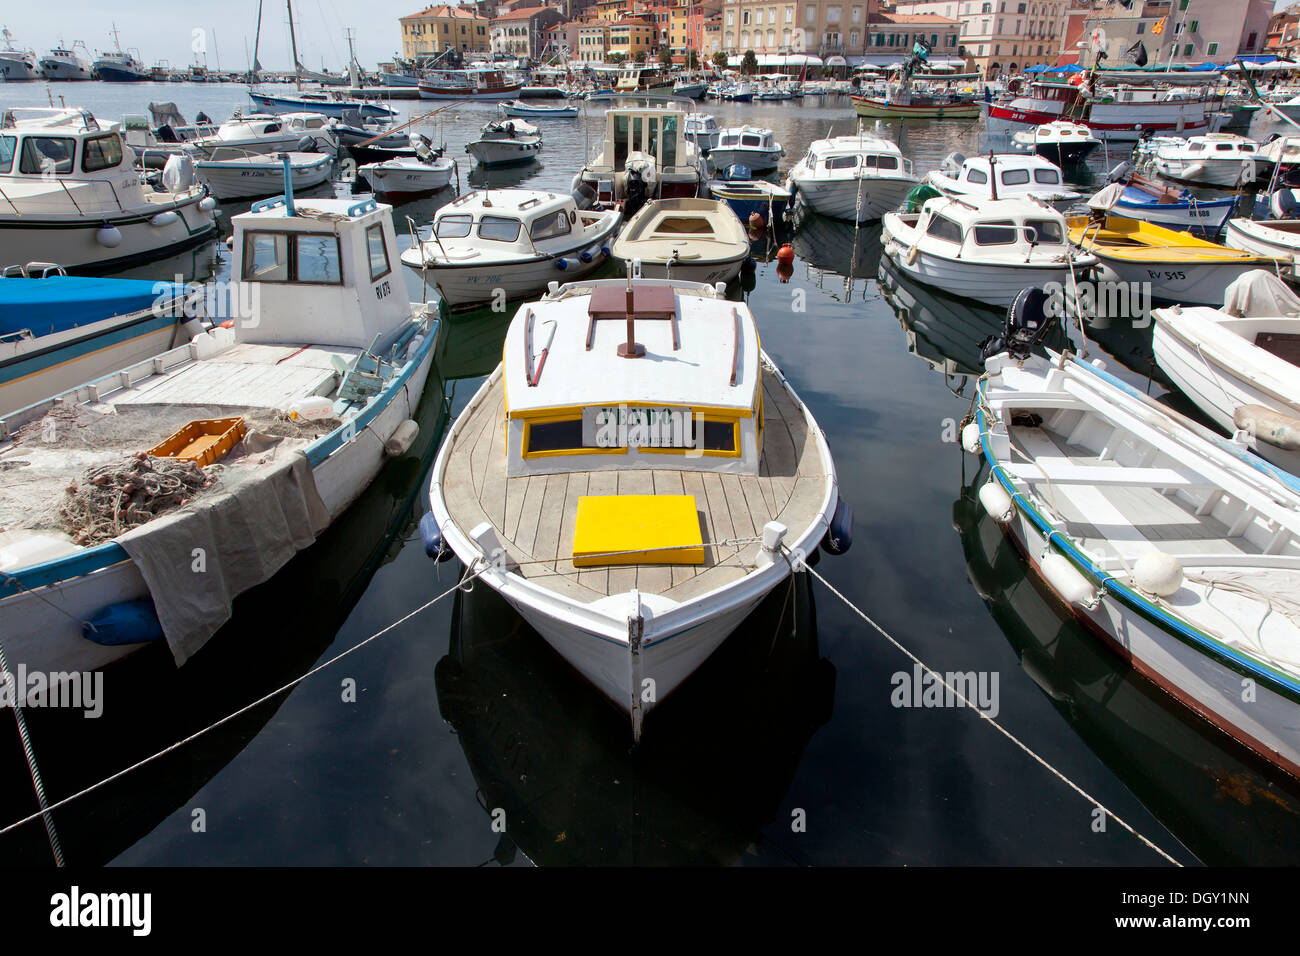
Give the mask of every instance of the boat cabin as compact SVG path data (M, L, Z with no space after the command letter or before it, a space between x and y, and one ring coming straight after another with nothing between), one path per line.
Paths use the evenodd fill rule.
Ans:
M1187 138L1185 142L1179 138L1167 138L1158 148L1159 152L1165 154L1177 153L1188 158L1219 159L1229 160L1234 159L1254 158L1260 149L1255 140L1229 133L1210 133Z
M647 198L678 198L696 196L700 185L699 150L685 135L685 112L677 109L635 108L607 110L605 138L597 157L580 173L580 178L596 190L596 203L611 204L627 199L627 176L629 169L634 169L647 189Z
M604 280L557 288L540 300L523 306L510 325L503 352L506 429L506 472L508 476L624 469L665 469L757 474L763 431L760 349L757 332L748 311L727 300L720 288L663 280ZM630 327L642 356L624 358Z
M926 201L915 225L916 233L940 244L936 247L952 257L975 262L985 259L1028 261L1031 252L1048 254L1058 249L1063 256L1069 252L1066 221L1061 213L1041 203L1024 199L982 200L977 207L958 198L936 197Z
M255 203L249 212L233 217L232 303L252 303L257 315L236 320L236 336L241 343L285 344L302 343L384 351L410 327L411 307L399 269L399 252L389 207L369 199L356 202L338 199L295 200L282 196ZM243 290L241 285L256 283L256 290Z
M137 178L130 162L125 162L124 146L118 124L100 125L89 111L77 109L13 108L0 113L0 177L22 180L47 181L52 178L72 180L102 180L112 178L123 172Z
M721 130L716 148L721 149L750 149L768 151L776 150L780 148L775 139L774 133L770 130L746 126L737 128L728 128Z
M1020 196L1058 197L1067 194L1078 195L1064 186L1060 168L1038 154L1010 153L992 156L976 156L960 159L960 166L953 162L946 163L943 172L934 177L935 184L954 193L984 197L993 196L995 185L997 198ZM959 154L949 158L957 161Z
M579 212L571 195L535 190L514 189L472 191L439 208L430 238L422 245L425 255L456 265L486 264L491 261L541 259L548 250L572 248L575 235L587 226L582 217L594 214Z
M903 156L895 143L877 137L865 136L845 136L813 141L803 162L813 173L839 174L849 178L856 170L862 170L866 176L901 172L909 177L914 173L911 161Z

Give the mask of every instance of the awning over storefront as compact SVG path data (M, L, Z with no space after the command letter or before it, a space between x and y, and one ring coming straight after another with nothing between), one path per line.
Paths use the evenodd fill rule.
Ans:
M847 61L844 56L838 55L834 55L827 58L824 64L829 67L842 67L847 66Z
M805 54L765 54L756 54L757 63L760 69L770 67L784 68L819 67L823 65L822 59L818 56ZM743 54L729 54L728 59L728 66L739 67L744 59Z

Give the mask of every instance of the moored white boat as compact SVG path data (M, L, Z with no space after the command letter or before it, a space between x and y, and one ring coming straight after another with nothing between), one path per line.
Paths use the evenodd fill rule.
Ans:
M750 311L709 285L644 279L572 283L518 309L506 337L501 361L450 429L433 468L424 537L427 551L449 547L481 584L498 591L555 650L630 719L634 740L641 736L643 722L723 641L763 597L791 574L790 555L809 556L835 524L831 550L847 548L851 518L839 510L834 466L823 433L784 377L762 350Z
M290 152L271 154L247 154L235 149L215 149L209 158L195 161L194 166L197 173L208 186L213 196L222 201L269 196L284 188L286 161L291 176L293 189L299 191L312 188L328 181L333 167L333 156L318 153Z
M210 158L219 150L222 156L264 154L288 151L318 150L324 152L332 152L338 148L338 141L323 113L292 112L281 114L263 114L239 116L221 124L213 135L194 139L189 145L197 157Z
M686 137L686 111L669 107L660 109L647 108L609 109L605 111L605 135L581 170L574 177L571 191L584 197L584 203L607 207L629 203L628 216L645 200L699 196L705 180L703 155L699 147Z
M993 472L977 496L1057 596L1141 675L1250 749L1293 775L1300 775L1300 620L1294 599L1300 584L1300 484L1230 441L1214 435L1096 367L1073 358L1048 359L1002 355L987 360L988 377L978 386L977 423L964 444L983 453Z
M1204 199L1183 188L1173 188L1137 175L1125 173L1115 182L1105 187L1088 200L1089 207L1102 212L1112 212L1123 217L1145 221L1171 230L1182 231L1204 238L1217 237L1237 208L1237 199Z
M1209 133L1188 138L1166 137L1155 143L1145 167L1169 179L1201 185L1232 187L1269 177L1273 164L1260 155L1258 142L1232 133Z
M954 152L946 158L941 169L931 171L926 178L928 182L943 193L979 201L988 198L1035 198L1052 204L1070 204L1080 199L1080 192L1064 187L1061 168L1038 154L995 154L967 157Z
M436 288L451 307L459 308L491 302L502 292L509 300L540 292L556 278L580 278L597 269L608 257L621 216L619 210L578 210L572 195L525 189L494 189L468 193L439 208L429 236L401 254L402 264L422 272L427 282Z
M1295 344L1300 338L1300 298L1270 271L1254 270L1242 274L1228 289L1222 308L1176 306L1153 310L1153 353L1162 370L1214 423L1230 435L1245 432L1258 454L1294 474L1300 474L1300 368L1295 365L1300 356Z
M504 114L508 116L532 119L563 118L575 118L578 114L577 108L571 105L553 106L535 103L530 103L520 100L515 100L502 104L501 109Z
M626 224L613 244L613 256L622 261L629 275L634 273L639 262L639 275L705 283L728 282L737 277L750 256L750 245L745 228L729 205L724 200L685 198L651 201L640 208Z
M366 179L376 194L386 196L414 196L434 192L450 185L456 168L453 160L440 154L435 155L422 144L422 149L428 154L426 158L420 156L408 157L398 157L358 167L358 174Z
M920 213L887 213L883 219L883 252L905 275L958 296L1001 307L1009 306L1022 289L1055 283L1067 291L1078 276L1097 261L1091 255L1078 253L1066 242L1066 222L1059 212L1043 203L1027 199L982 200L977 207L958 198L940 196L926 200Z
M1065 120L1057 120L1030 128L1018 130L1011 135L1012 143L1016 148L1039 155L1060 166L1083 162L1100 143L1087 126Z
M863 133L855 136L844 136L818 140L811 143L806 154L794 165L786 179L786 188L801 202L820 215L852 222L864 222L878 220L886 213L899 208L911 190L919 181L913 171L911 161L903 157L896 143Z
M0 511L6 531L0 542L0 624L9 664L49 673L97 669L156 640L165 640L179 665L200 648L228 616L234 595L267 579L345 509L370 482L388 455L401 454L413 436L411 419L434 356L439 323L424 303L411 304L394 286L397 244L388 206L338 200L288 201L277 198L234 218L232 301L248 304L230 329L219 328L184 345L0 419L0 462L24 461L24 482L0 484ZM161 443L189 421L238 416L249 436L222 460L220 487L208 483L215 473L187 471L197 482L183 500L151 498L163 489L153 478L169 465L160 447L145 459L135 453ZM93 497L96 475L121 495L106 524L85 523L69 485ZM175 558L197 547L204 556L203 574ZM126 473L141 475L139 487L123 482ZM48 433L54 441L22 440Z
M472 156L477 164L487 167L511 165L535 161L542 147L542 136L539 128L521 119L504 118L488 122L482 128L478 137L465 145L465 152Z
M1288 258L1300 254L1300 219L1281 219L1259 220L1236 217L1227 219L1224 231L1224 245L1260 256Z
M709 151L709 160L715 169L722 170L737 164L747 166L755 175L776 170L784 151L772 130L747 126L720 129L716 145Z

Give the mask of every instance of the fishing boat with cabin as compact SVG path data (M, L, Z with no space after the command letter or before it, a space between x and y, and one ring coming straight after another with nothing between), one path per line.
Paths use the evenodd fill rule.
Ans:
M23 479L0 485L0 627L10 665L49 672L96 670L154 641L165 641L179 666L200 649L229 615L234 596L266 580L340 515L371 481L386 458L403 454L419 429L411 420L432 363L440 323L427 303L408 303L396 271L398 247L388 206L331 199L295 201L291 192L233 218L232 319L180 346L0 417L0 470L21 469Z
M775 364L761 349L752 315L744 304L726 300L721 286L633 278L553 285L547 295L518 309L507 333L500 363L453 424L433 467L429 513L420 526L427 552L451 550L480 583L498 592L537 632L630 720L634 739L640 738L646 714L659 705L710 655L762 599L822 543L835 554L848 548L852 515L838 498L834 465L822 431Z
M585 197L587 203L602 206L620 205L631 199L634 211L646 200L693 197L700 195L705 181L703 155L699 147L686 137L686 113L679 108L608 109L605 114L605 132L602 142L573 180L572 192Z
M911 190L919 183L910 160L904 157L895 143L860 131L858 135L827 138L811 142L807 152L790 171L784 184L795 198L820 215L852 222L866 222L880 219L884 214L899 208Z

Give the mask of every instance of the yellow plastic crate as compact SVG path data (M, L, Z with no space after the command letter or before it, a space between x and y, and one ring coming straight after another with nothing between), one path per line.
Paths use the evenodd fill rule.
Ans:
M242 417L191 421L147 453L154 457L166 457L189 462L195 462L202 467L212 464L231 450L246 435L246 427Z
M654 564L698 565L705 561L702 533L694 495L615 495L611 496L581 496L578 501L573 548L573 564L579 567L606 565Z

